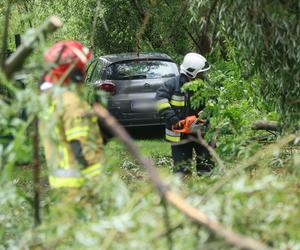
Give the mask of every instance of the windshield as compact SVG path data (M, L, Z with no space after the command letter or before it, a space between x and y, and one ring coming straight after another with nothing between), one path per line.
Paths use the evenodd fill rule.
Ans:
M115 63L111 65L107 68L107 74L106 78L109 80L122 80L143 79L150 79L163 78L174 77L177 72L177 68L175 63L166 61L150 60L131 61L125 62Z

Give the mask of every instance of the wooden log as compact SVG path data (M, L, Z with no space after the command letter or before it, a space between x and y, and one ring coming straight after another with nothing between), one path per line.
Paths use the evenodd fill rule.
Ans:
M252 125L252 130L265 130L278 131L278 122L271 121L259 120L257 121L255 121Z

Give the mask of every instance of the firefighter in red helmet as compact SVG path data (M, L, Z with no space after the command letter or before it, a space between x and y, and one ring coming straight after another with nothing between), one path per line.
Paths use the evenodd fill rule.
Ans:
M43 81L40 87L42 94L42 98L45 97L47 104L47 108L42 112L40 126L40 131L44 146L46 159L49 171L49 183L52 188L76 188L81 186L90 178L100 174L102 169L103 151L103 141L97 125L97 118L91 114L91 108L86 101L82 99L80 93L85 77L86 64L90 59L92 55L91 51L79 42L75 41L62 41L55 44L45 52L44 57L46 63L49 69L43 77Z

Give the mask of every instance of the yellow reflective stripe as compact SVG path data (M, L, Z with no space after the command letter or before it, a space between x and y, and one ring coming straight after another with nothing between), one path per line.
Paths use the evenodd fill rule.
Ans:
M78 132L84 131L88 131L88 126L79 126L74 128L73 128L66 131L66 135L68 136Z
M171 108L171 104L170 106L169 101L167 98L164 98L157 101L157 111L159 111L167 108Z
M166 127L165 133L168 135L175 137L180 137L181 135L181 133L180 132L176 132L168 129Z
M101 172L101 164L99 163L92 165L82 170L81 173L87 177L92 177L100 174Z
M184 101L180 101L172 100L171 99L170 104L174 106L178 106L182 107L186 104L185 103Z
M171 108L171 104L170 106L169 102L165 103L158 103L157 107L158 111L168 108Z
M78 139L80 137L87 137L88 135L88 133L86 132L80 132L82 133L78 133L71 136L68 136L66 137L67 141L72 141L70 140Z
M172 95L171 98L172 100L179 101L184 101L185 100L185 96L179 95Z
M83 177L59 177L49 176L49 183L52 188L73 187L79 187L83 185L85 181Z
M88 128L89 130L88 126L84 126L80 127L77 127L70 129L66 131L66 137L67 141L69 141L75 139L79 137L86 137L88 134Z
M171 136L166 134L165 138L169 141L174 142L180 142L180 138L181 140L180 136Z

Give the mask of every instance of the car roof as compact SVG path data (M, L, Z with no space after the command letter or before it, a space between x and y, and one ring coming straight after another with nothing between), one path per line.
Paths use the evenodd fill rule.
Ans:
M140 59L143 60L150 59L155 60L159 60L170 61L174 62L171 57L170 57L166 54L162 53L150 52L143 52L139 53L128 53L112 54L98 57L101 59L105 61L110 64L123 61L128 61Z

